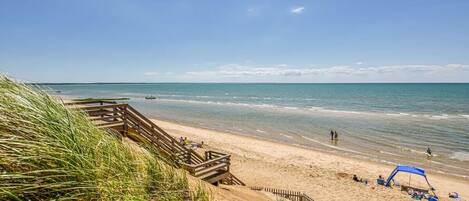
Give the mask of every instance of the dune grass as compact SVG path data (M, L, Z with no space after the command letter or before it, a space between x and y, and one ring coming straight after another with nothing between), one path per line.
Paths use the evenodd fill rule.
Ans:
M169 166L158 160L157 153L149 151L139 152L113 135L97 128L80 112L66 109L60 101L34 86L22 84L0 75L0 200L209 200L209 194L202 189L198 189L188 195L189 185L184 173Z

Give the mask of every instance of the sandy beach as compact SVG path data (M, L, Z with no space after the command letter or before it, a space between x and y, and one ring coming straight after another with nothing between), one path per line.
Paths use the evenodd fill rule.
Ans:
M337 155L308 149L279 142L268 141L246 136L221 132L199 128L153 119L155 123L176 137L184 136L193 141L199 142L204 141L206 149L222 151L232 155L232 164L231 171L249 186L261 186L302 191L306 193L316 200L412 200L407 193L401 192L399 187L387 188L376 185L375 179L380 175L387 177L394 167L390 165ZM460 193L465 201L469 195L469 181L463 179L435 173L428 173L428 178L441 200L449 200L448 193L455 191ZM411 186L427 187L423 179L416 176L411 176ZM403 184L407 185L410 177L404 173L398 176L396 180ZM361 178L370 180L370 184L357 183L352 180L353 173Z

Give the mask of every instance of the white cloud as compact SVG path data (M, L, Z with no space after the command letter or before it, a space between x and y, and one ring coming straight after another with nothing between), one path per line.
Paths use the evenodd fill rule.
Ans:
M160 75L160 73L158 72L145 72L144 75L149 76L153 76Z
M295 7L291 9L291 13L296 14L300 14L304 11L305 7L301 6L299 7Z
M251 8L247 8L246 11L246 15L249 16L253 17L254 16L259 16L260 14L260 10L258 8L250 7Z
M192 71L185 74L186 77L196 77L202 79L209 79L213 78L220 79L255 80L259 79L280 81L284 80L309 81L322 80L326 82L418 82L427 82L440 81L444 82L459 81L469 81L469 65L461 64L433 65L395 65L367 67L335 66L319 68L296 68L285 65L265 66L251 66L234 64L220 66L213 70L203 71Z
M360 61L359 61L355 63L358 65L362 65L364 63Z

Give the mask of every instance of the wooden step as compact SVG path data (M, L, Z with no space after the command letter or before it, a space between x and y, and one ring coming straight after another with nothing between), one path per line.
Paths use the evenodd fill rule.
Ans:
M203 178L208 177L204 175L206 175L211 172L216 172L218 170L223 170L221 171L225 170L221 168L226 167L229 165L226 163L222 163L209 167L207 167L200 171L196 172L196 177Z
M87 118L92 121L97 121L101 120L104 121L116 119L122 119L122 115L116 115L106 116L102 116L98 115L100 116L91 116Z
M124 122L108 122L110 123L99 124L95 125L99 128L111 128L120 126L124 126Z
M224 179L230 176L230 173L225 171L226 172L221 172L217 174L216 174L211 177L205 179L203 179L207 182L212 184L219 181Z

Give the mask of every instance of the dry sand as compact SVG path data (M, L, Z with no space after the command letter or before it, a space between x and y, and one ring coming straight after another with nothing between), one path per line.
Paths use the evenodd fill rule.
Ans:
M175 137L186 136L191 140L199 142L204 141L205 149L221 151L232 155L232 164L231 171L249 186L260 186L302 191L317 200L412 200L410 196L396 188L386 188L376 185L375 179L380 175L387 177L394 167L389 165L323 152L315 151L278 142L273 142L245 136L237 135L193 127L157 120L152 120ZM444 175L429 173L428 177L432 185L436 188L441 200L448 200L448 192L458 191L466 201L469 196L469 181ZM355 182L351 179L353 174L371 180L369 185ZM417 176L412 176L412 185L426 187L422 179ZM397 180L402 184L407 184L409 180L408 174L400 174Z

